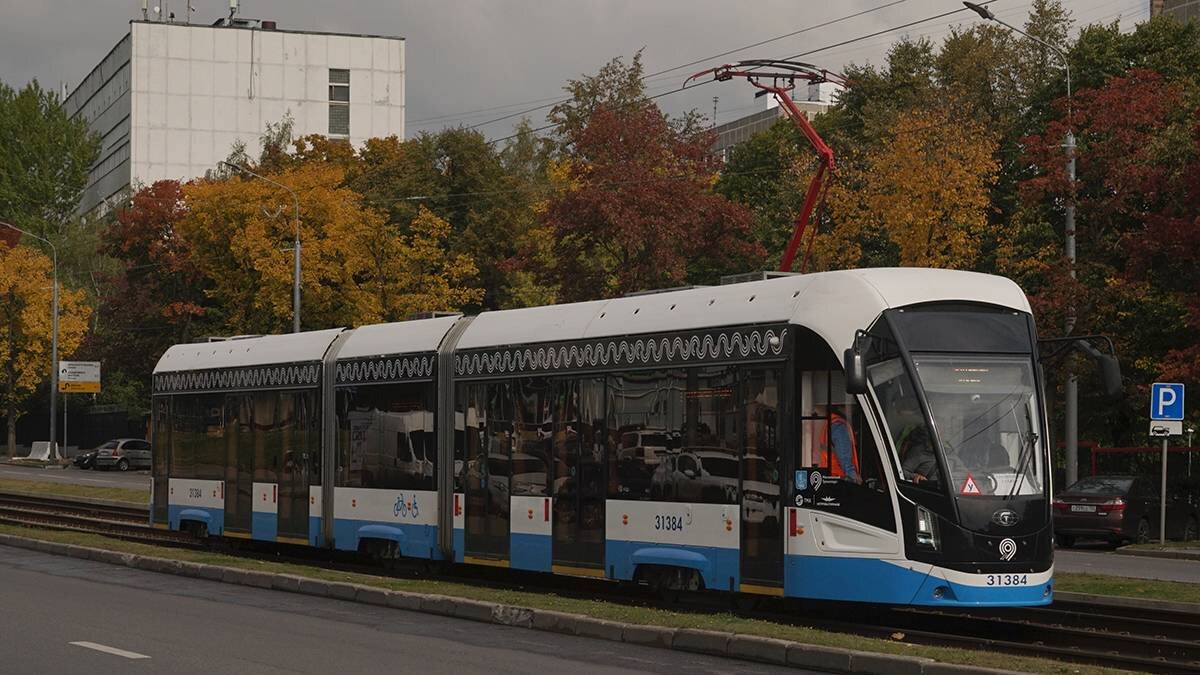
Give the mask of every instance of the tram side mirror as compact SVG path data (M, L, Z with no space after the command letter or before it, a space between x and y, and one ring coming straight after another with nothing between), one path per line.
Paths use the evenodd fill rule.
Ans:
M867 394L867 376L864 356L853 348L847 348L844 353L845 384L847 393L853 395Z

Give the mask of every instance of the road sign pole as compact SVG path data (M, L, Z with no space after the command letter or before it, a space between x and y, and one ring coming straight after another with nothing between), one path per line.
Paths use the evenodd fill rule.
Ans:
M1160 514L1159 518L1160 522L1160 544L1165 546L1166 542L1165 533L1166 528L1167 488L1167 470L1168 448L1168 436L1162 437L1162 458L1161 479Z

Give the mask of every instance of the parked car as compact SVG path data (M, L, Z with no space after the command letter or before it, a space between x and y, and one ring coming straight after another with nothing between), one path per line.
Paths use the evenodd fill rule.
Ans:
M1083 478L1057 495L1054 501L1054 528L1056 540L1061 546L1070 547L1080 538L1103 539L1117 546L1127 542L1144 543L1158 538L1161 504L1158 482L1144 477L1109 475ZM1193 540L1197 538L1198 520L1196 504L1182 492L1168 492L1166 532L1168 538Z
M98 447L93 462L95 468L102 469L116 468L121 471L127 471L132 468L150 468L152 463L151 445L147 441L140 439L115 439L106 442Z
M81 452L74 457L72 461L73 465L84 470L94 468L95 459L99 451L98 448L82 452Z

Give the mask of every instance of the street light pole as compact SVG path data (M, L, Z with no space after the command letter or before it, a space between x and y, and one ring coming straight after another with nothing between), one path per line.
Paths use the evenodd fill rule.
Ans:
M1063 145L1066 157L1066 167L1070 190L1064 209L1065 253L1068 263L1068 274L1073 281L1076 277L1075 185L1076 175L1076 143L1072 128L1073 122L1072 82L1068 55L1064 50L1048 42L1030 34L996 17L988 7L972 2L963 2L963 5L975 12L985 20L993 21L1048 49L1060 58L1064 66L1066 79L1068 114L1068 129ZM1078 480L1078 382L1075 374L1069 372L1065 392L1065 408L1066 484L1070 485ZM1065 327L1066 335L1072 335L1076 324L1076 309L1073 304L1068 306Z
M52 344L51 367L50 408L50 419L49 438L50 450L58 454L56 443L57 439L58 358L59 289L56 247L48 239L22 229L8 222L0 221L1 225L44 242L49 246L52 252L53 269L52 311Z
M226 161L222 161L219 163L278 187L288 192L292 197L294 204L294 233L293 252L294 256L293 275L293 333L300 333L301 299L301 251L300 228L300 207L297 192L285 185L256 173L245 167Z

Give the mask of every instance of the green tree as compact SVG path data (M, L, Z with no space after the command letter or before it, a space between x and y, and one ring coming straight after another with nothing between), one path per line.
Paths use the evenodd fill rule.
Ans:
M56 93L41 88L36 79L18 91L0 82L0 218L26 230L55 241L59 241L74 218L87 182L88 173L100 151L100 139L89 131L81 117L69 118Z

